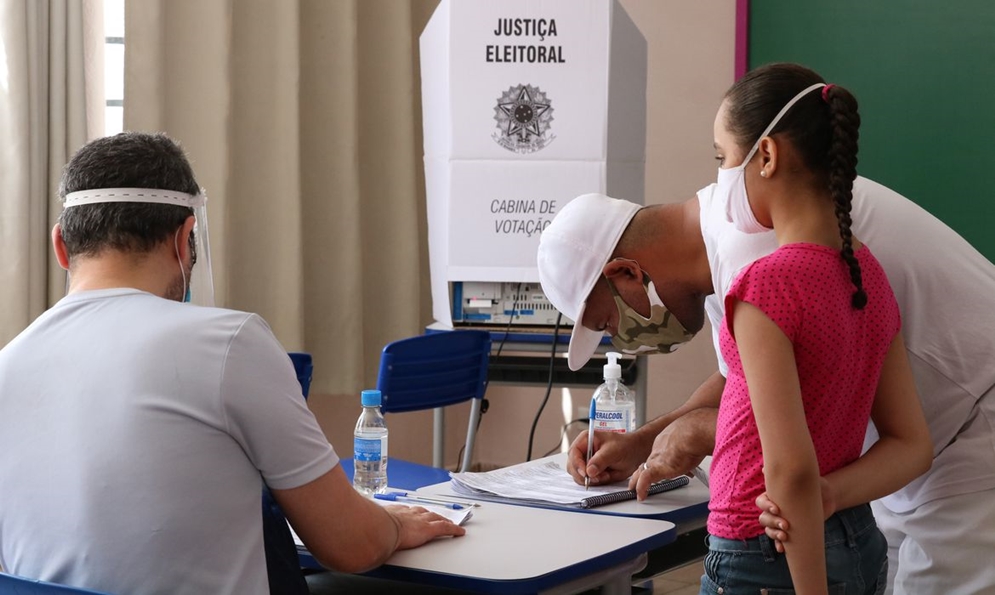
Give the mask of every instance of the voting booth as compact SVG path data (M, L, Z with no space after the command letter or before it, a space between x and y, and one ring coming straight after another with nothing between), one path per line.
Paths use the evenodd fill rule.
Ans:
M644 193L647 58L645 38L616 0L442 0L420 38L425 168L433 312L436 322L448 328L465 322L503 324L513 315L517 324L552 324L557 316L539 286L536 259L539 235L566 203L583 193L600 192L642 204Z

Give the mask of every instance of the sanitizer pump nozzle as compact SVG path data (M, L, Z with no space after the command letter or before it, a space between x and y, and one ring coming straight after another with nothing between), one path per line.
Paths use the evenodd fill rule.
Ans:
M596 407L593 431L608 431L620 433L632 432L635 428L635 402L633 393L621 383L621 367L618 361L621 357L621 353L613 352L607 353L608 362L604 367L604 383L599 386L594 395Z
M622 354L615 352L607 352L608 363L603 368L603 376L605 380L613 379L617 380L621 378L621 366L617 363Z

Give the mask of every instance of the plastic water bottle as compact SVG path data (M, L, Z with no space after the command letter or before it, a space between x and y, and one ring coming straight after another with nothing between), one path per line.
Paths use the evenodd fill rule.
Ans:
M635 402L633 392L621 383L621 366L617 363L622 354L610 351L607 355L609 363L604 366L604 383L597 388L594 394L596 409L593 431L606 431L620 433L631 432L635 430Z
M380 411L381 395L380 390L363 390L361 394L362 411L355 427L354 436L354 470L353 485L355 489L364 494L370 496L375 493L384 493L387 487L388 431L384 418Z

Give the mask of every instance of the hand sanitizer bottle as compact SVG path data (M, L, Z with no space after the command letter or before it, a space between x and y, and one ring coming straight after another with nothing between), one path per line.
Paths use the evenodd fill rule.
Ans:
M384 418L380 410L381 394L380 390L363 390L361 394L362 412L356 424L354 435L354 468L353 485L356 490L368 496L387 491L388 432Z
M609 363L604 366L604 383L598 387L595 393L596 411L593 431L607 431L619 433L627 433L635 430L635 402L633 392L621 383L621 366L617 363L622 354L615 352L608 352L607 357Z

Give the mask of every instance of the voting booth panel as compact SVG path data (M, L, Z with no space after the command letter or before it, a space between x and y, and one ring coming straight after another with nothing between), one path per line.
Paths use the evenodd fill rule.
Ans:
M580 194L599 192L643 203L646 111L646 45L643 36L616 0L508 0L500 2L442 0L420 38L426 187L434 319L447 327L463 321L502 324L513 314L518 322L546 322L540 315L549 309L538 283L536 257L539 235L565 204ZM508 311L488 295L501 295L501 287L518 287L524 302ZM495 292L480 291L482 284L495 284ZM473 291L462 292L463 283L472 282ZM496 312L487 312L486 304L497 305ZM519 320L522 311L535 319Z

